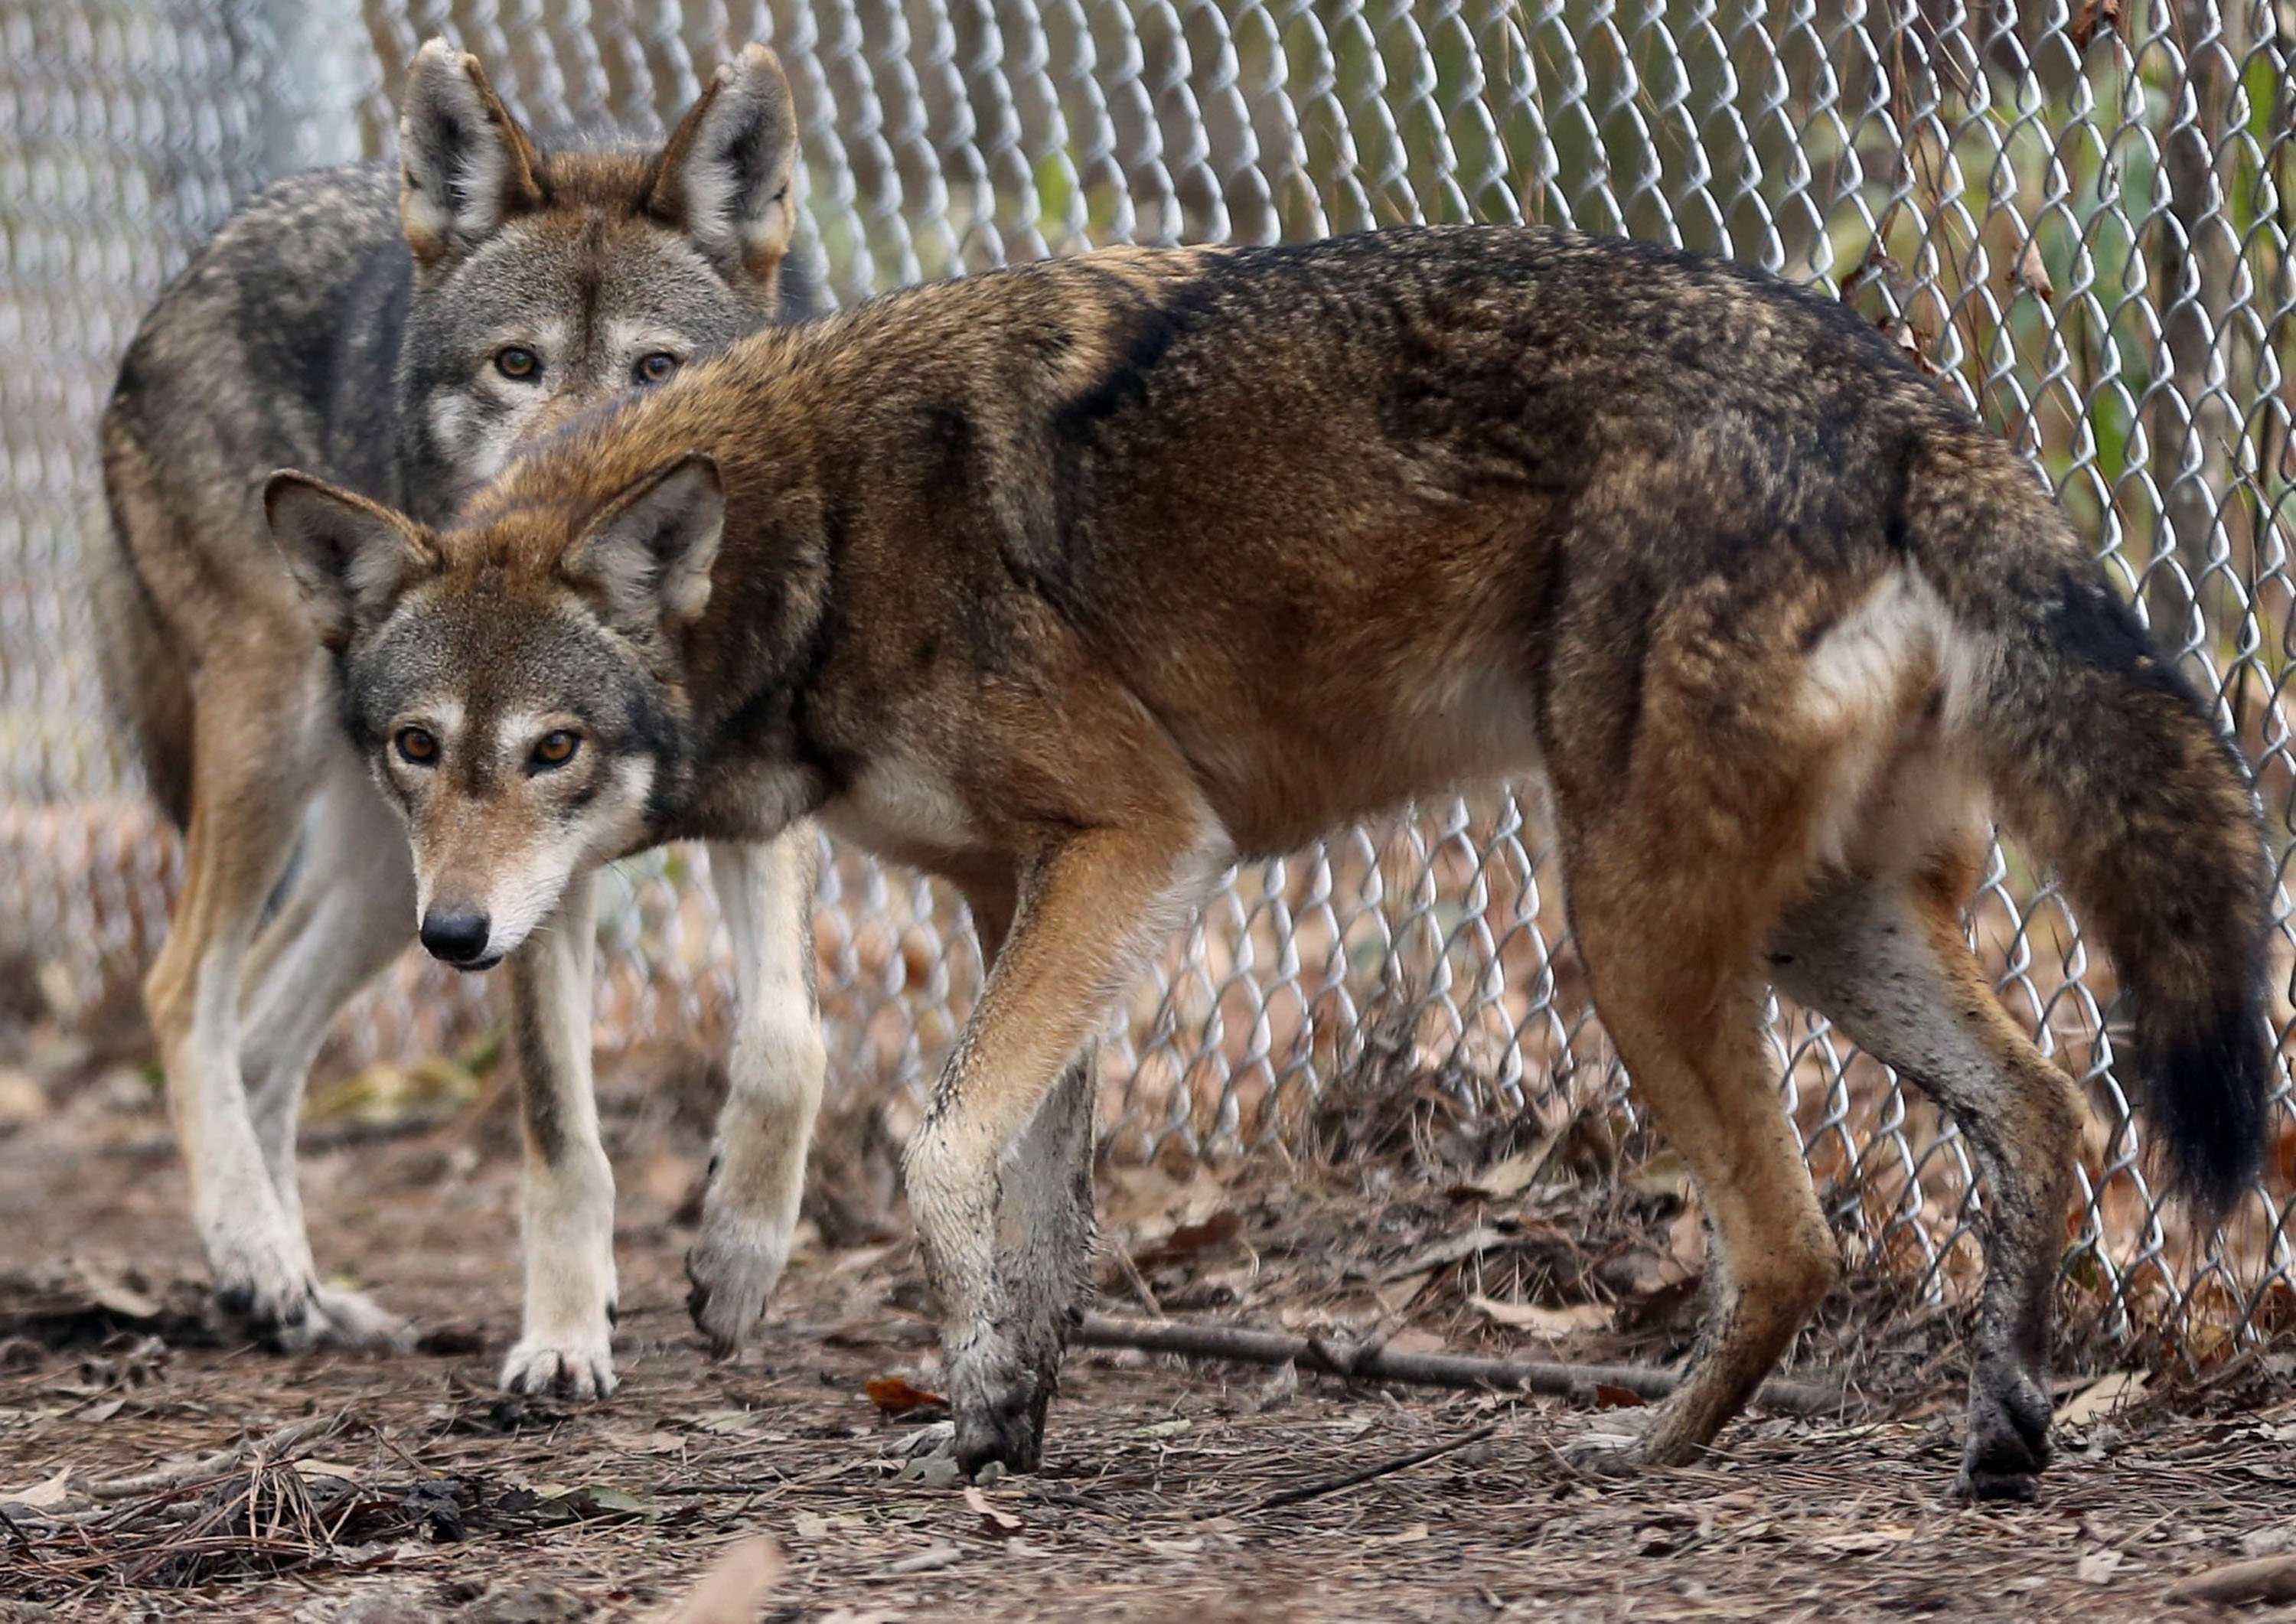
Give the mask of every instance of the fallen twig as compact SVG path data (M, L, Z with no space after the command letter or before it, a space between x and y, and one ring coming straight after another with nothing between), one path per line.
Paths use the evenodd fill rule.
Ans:
M1299 1503L1350 1488L1439 1457L1491 1438L1498 1429L1495 1423L1488 1424L1452 1440L1422 1448L1334 1478L1281 1491L1262 1500L1257 1509L1263 1511Z
M114 1521L188 1522L205 1513L194 1498L152 1505L123 1507L114 1505L102 1505L77 1510L19 1511L17 1515L26 1526L46 1530L86 1524L104 1524ZM7 1514L0 1512L0 1520L4 1520Z
M914 1555L898 1560L863 1579L864 1584L876 1584L938 1571L955 1565L963 1554L955 1546L938 1545Z
M220 1475L253 1456L274 1460L286 1451L337 1429L343 1418L338 1415L309 1418L281 1428L258 1439L248 1439L201 1458L134 1476L75 1485L75 1492L99 1501L122 1499L160 1493L197 1480Z
M1295 1361L1300 1369L1358 1378L1468 1389L1523 1390L1569 1397L1611 1386L1647 1399L1662 1398L1678 1385L1675 1373L1642 1366L1497 1359L1459 1355L1398 1352L1372 1342L1337 1348L1325 1340L1243 1327L1168 1322L1150 1323L1086 1314L1072 1339L1082 1346L1122 1348L1279 1366ZM1836 1390L1816 1384L1773 1380L1763 1384L1755 1401L1774 1412L1800 1415L1830 1415L1840 1411L1845 1398Z
M2200 1602L2227 1605L2296 1601L2296 1554L2286 1554L2220 1566L2176 1582L2165 1592L2165 1599L2175 1602Z

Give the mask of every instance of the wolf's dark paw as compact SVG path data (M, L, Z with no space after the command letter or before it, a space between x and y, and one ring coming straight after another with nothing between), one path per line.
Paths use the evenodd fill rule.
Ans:
M955 1419L954 1453L960 1469L967 1477L974 1477L994 1462L1011 1472L1034 1472L1040 1464L1046 1404L1039 1400L1015 1407L1006 1405L992 1410L964 1412Z
M201 1225L202 1246L209 1264L214 1304L223 1316L240 1325L261 1344L277 1352L301 1353L314 1346L320 1320L309 1254L297 1234L256 1202L222 1220Z
M1964 1457L1955 1489L1959 1497L1974 1501L2030 1501L2036 1497L2039 1475L2050 1459L2050 1407L2041 1386L2029 1375L2021 1374L2009 1380L1989 1384L1972 1395Z
M2037 1472L1997 1472L1979 1468L1965 1461L1954 1486L1956 1498L1973 1503L2002 1502L2030 1504L2038 1498L2039 1479Z
M955 1456L961 1472L972 1478L994 1461L1013 1472L1032 1472L1040 1464L1047 1410L1056 1382L1050 1372L1023 1368L990 1379L955 1374L951 1379Z

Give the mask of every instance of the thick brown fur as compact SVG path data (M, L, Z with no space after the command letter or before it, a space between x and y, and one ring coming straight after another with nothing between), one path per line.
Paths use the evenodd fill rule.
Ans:
M1113 250L893 295L832 320L758 336L651 398L578 422L518 463L444 530L301 504L290 529L320 557L422 554L351 633L345 670L360 736L400 791L422 872L454 869L480 826L550 790L489 791L391 756L399 729L448 716L447 757L489 749L496 718L560 702L626 789L627 840L760 833L805 814L961 885L1001 950L908 1161L911 1193L941 1308L961 1460L1033 1464L1064 1334L1078 1220L1070 1063L1113 995L1224 866L1450 785L1544 769L1551 783L1571 915L1599 1008L1638 1088L1693 1164L1714 1231L1719 1295L1702 1352L1637 1453L1660 1464L1691 1458L1744 1402L1835 1277L1837 1262L1758 1030L1765 983L1800 989L1936 1095L1970 1130L1996 1185L1988 1290L1964 1486L1977 1495L2029 1494L2046 1454L2047 1313L2079 1103L1993 1002L1959 929L1990 803L2069 873L2134 989L2158 1119L2197 1194L2221 1205L2256 1163L2266 1062L2257 993L2264 913L2262 846L2243 766L2016 460L1839 306L1734 267L1637 244L1507 228L1404 230L1283 249Z

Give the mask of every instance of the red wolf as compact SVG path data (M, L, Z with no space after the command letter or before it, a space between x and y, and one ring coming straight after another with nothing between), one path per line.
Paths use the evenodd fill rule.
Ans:
M960 1463L1035 1464L1091 1229L1089 1039L1111 1001L1228 865L1450 785L1543 771L1551 785L1570 916L1598 1007L1639 1091L1692 1165L1716 1241L1716 1300L1701 1354L1627 1460L1685 1461L1743 1404L1837 1275L1837 1258L1765 1053L1759 1014L1770 983L1824 1012L1951 1111L1985 1166L1993 1192L1963 1486L1976 1496L2029 1495L2047 1453L2049 1324L2081 1102L1996 1004L1961 928L1993 810L2064 873L2135 997L2135 1070L2176 1170L2210 1212L2241 1191L2260 1158L2268 1062L2260 999L2267 865L2244 766L2024 466L1838 304L1733 266L1639 244L1504 227L1398 230L1291 248L1107 251L899 293L821 323L760 333L650 396L603 408L524 455L444 528L283 473L267 509L339 651L355 738L406 818L426 906L487 918L490 951L515 947L601 855L681 835L762 840L808 816L962 887L994 964L906 1158L909 1190L940 1310Z

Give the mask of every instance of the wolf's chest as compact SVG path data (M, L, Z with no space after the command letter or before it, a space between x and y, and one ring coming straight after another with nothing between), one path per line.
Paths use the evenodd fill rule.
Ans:
M987 832L944 777L928 765L898 756L871 761L840 795L821 809L820 820L835 833L883 856L930 870L945 870L976 857L993 845Z

